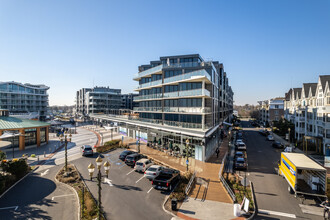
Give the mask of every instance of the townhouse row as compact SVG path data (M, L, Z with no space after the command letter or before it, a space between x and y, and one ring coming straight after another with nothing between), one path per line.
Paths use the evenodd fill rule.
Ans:
M308 137L320 140L322 144L323 152L326 153L326 151L330 146L330 81L330 75L320 75L317 83L304 83L301 88L293 88L288 91L285 95L284 108L284 117L295 125L295 138L298 140L303 140L304 137Z

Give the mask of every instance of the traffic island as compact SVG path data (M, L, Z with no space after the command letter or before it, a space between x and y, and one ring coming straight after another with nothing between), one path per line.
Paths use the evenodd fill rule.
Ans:
M89 220L96 219L97 217L97 205L96 201L86 186L82 179L80 174L74 165L70 164L68 164L67 168L67 172L64 167L59 171L55 178L60 182L61 182L70 186L75 190L78 195L79 200L80 212L80 219L85 220ZM102 215L100 219L105 219Z

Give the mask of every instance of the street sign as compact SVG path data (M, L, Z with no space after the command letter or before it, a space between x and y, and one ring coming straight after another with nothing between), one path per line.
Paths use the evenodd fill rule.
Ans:
M187 166L189 164L189 160L187 158L186 162Z

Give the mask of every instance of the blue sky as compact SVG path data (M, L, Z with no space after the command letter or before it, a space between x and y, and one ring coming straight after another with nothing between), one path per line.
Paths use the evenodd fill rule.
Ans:
M56 1L32 0L28 1L0 0L0 81L16 81L50 85L49 95L50 105L74 105L75 92L83 87L106 86L121 88L123 93L132 92L137 85L132 79L139 65L146 64L152 60L157 60L160 56L199 53L202 57L222 62L229 77L229 82L233 89L235 104L257 104L256 101L284 95L291 87L300 87L305 82L317 82L319 74L330 74L330 1L325 0L313 1L263 1L232 0L224 1L173 1L139 1L81 1Z

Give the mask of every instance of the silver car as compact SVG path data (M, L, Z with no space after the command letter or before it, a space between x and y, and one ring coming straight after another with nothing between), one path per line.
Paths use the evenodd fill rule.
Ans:
M88 156L89 155L93 156L93 150L92 146L88 145L84 145L81 147L82 151L82 156Z

